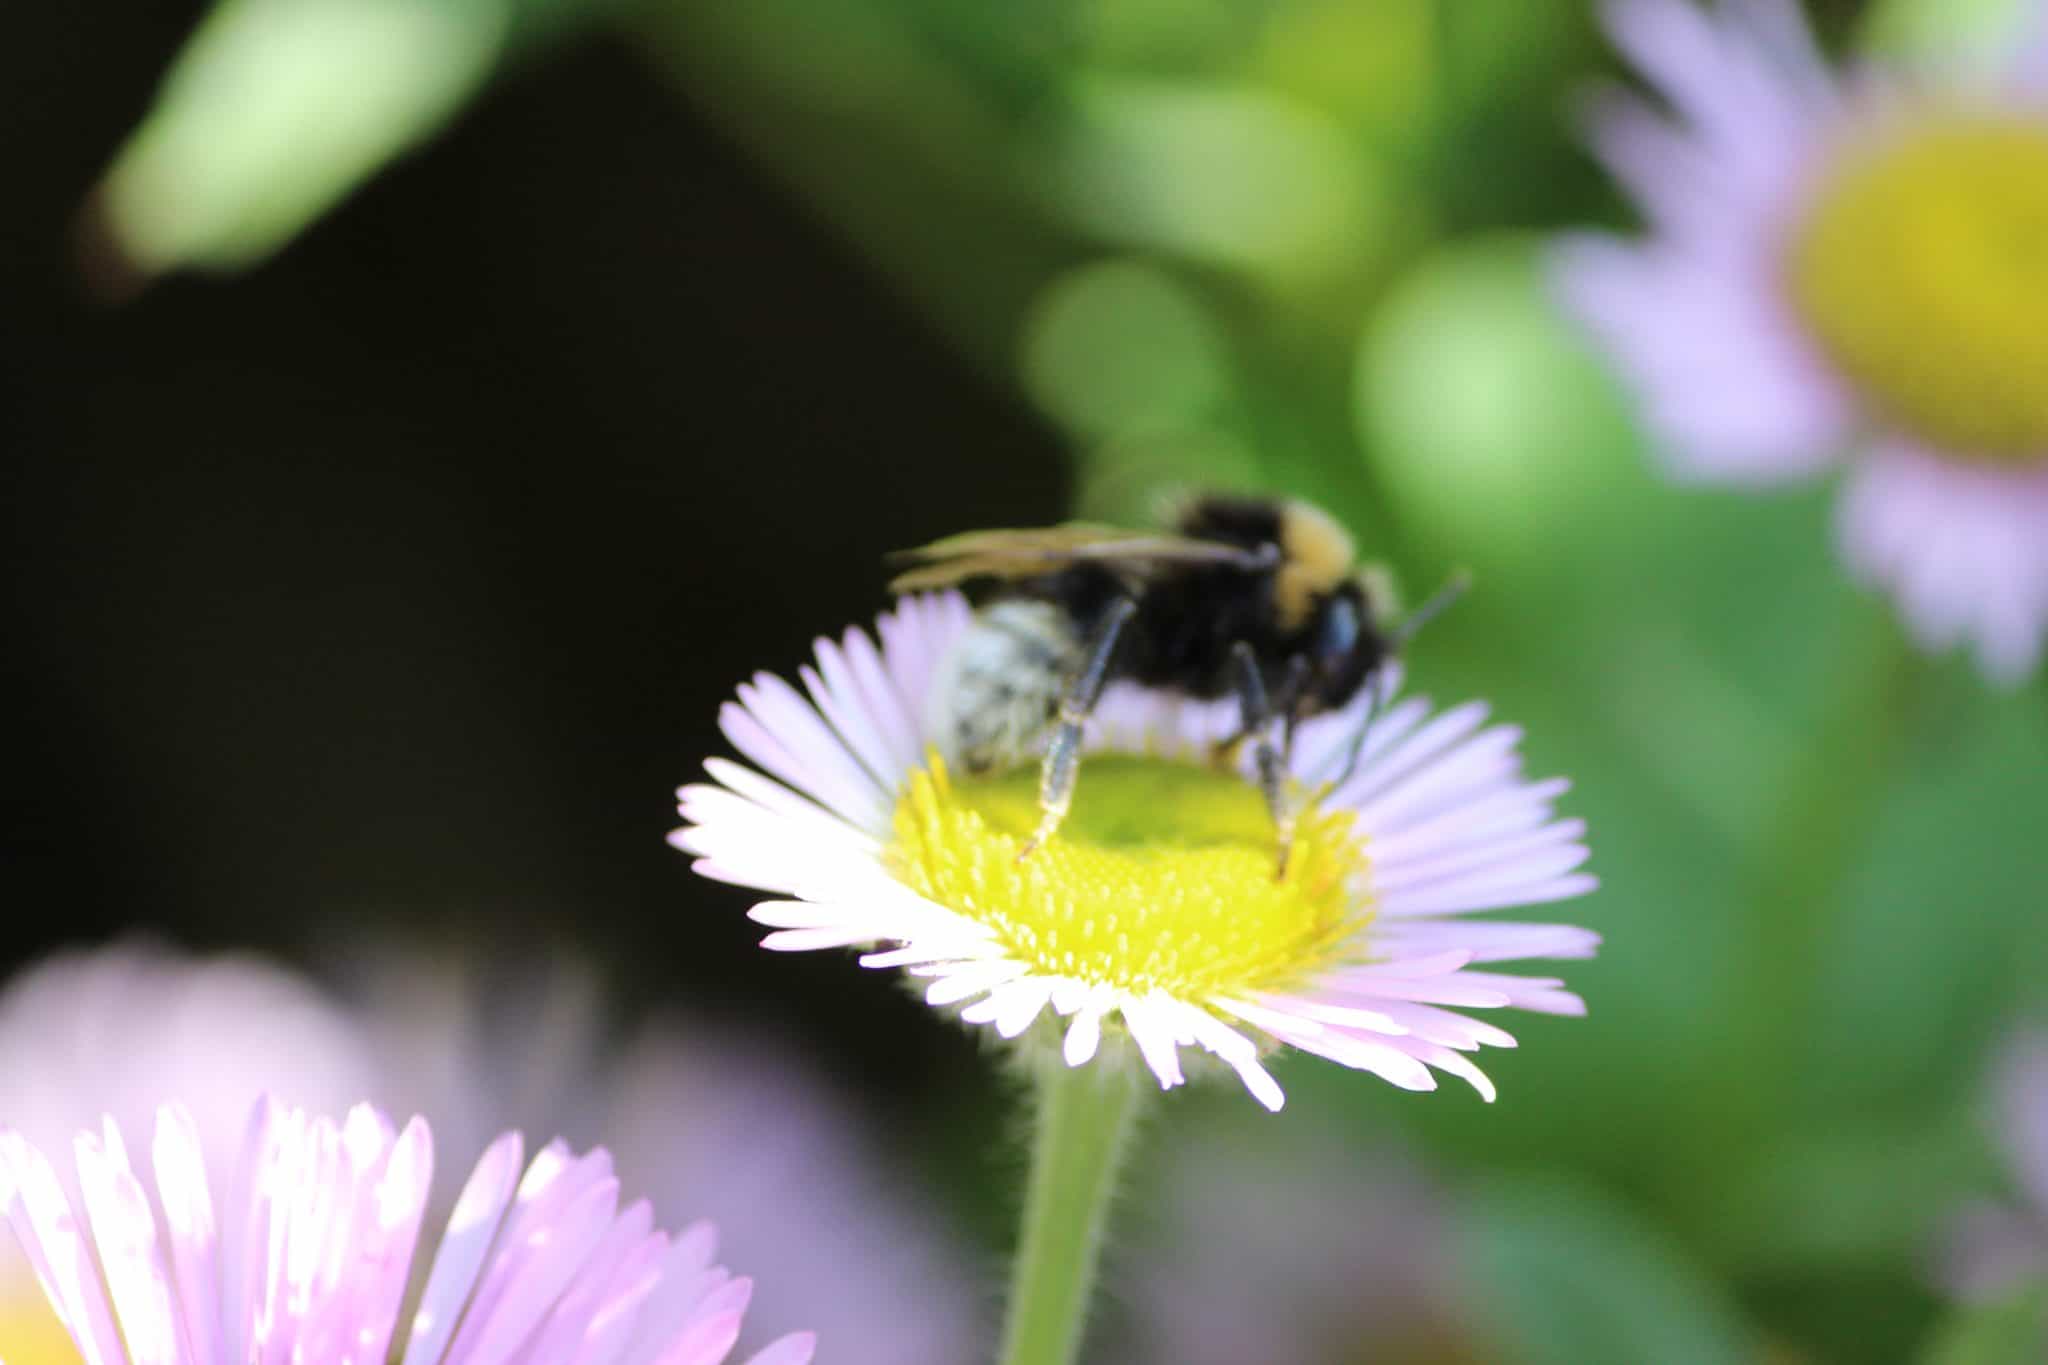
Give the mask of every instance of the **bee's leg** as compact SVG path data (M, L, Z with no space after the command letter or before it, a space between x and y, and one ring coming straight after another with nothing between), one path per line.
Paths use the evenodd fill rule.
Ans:
M1306 686L1309 664L1306 657L1297 655L1290 662L1288 672L1281 689L1280 706L1284 716L1281 758L1283 768L1289 772L1293 770L1294 743L1299 725L1306 718L1309 701Z
M1257 781L1275 824L1278 841L1276 879L1284 876L1292 843L1294 813L1287 803L1284 782L1286 770L1281 752L1273 743L1269 730L1270 706L1255 654L1248 643L1239 641L1231 651L1238 675L1237 683L1244 731L1252 737Z
M1069 680L1060 704L1057 723L1042 763L1039 801L1040 815L1038 828L1016 856L1021 860L1047 841L1056 831L1069 810L1078 774L1079 750L1085 727L1107 682L1114 651L1122 630L1138 606L1131 597L1119 597L1109 606L1090 641L1087 658L1081 670Z
M1228 737L1217 741L1210 746L1208 756L1211 766L1223 771L1231 771L1236 768L1239 754L1250 735L1241 728Z
M1368 676L1364 685L1366 697L1359 724L1350 744L1345 764L1328 786L1333 790L1347 782L1356 769L1361 757L1372 725L1377 716L1383 699L1382 692L1387 676L1383 668L1375 668Z
M1305 716L1306 696L1305 687L1309 666L1307 658L1298 656L1290 662L1289 671L1280 688L1276 704L1269 699L1267 711L1280 710L1285 717L1282 753L1283 765L1291 770L1293 741L1296 727ZM1253 738L1254 728L1250 722L1241 721L1239 727L1229 736L1212 744L1209 750L1210 766L1226 771L1234 771L1244 745Z

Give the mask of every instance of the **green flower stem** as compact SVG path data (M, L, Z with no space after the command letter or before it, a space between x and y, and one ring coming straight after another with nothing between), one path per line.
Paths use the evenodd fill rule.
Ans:
M1132 1133L1140 1096L1138 1067L1111 1054L1081 1067L1069 1067L1051 1050L1036 1060L1034 1075L1037 1103L1030 1175L1020 1244L1012 1275L1000 1365L1070 1365L1079 1350L1120 1162Z

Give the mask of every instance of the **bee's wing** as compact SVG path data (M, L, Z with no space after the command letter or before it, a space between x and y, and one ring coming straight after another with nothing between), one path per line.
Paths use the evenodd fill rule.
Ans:
M890 591L901 593L956 584L975 578L1019 579L1043 576L1080 563L1096 563L1138 582L1163 565L1202 564L1237 567L1249 571L1271 567L1274 554L1209 540L1083 523L1068 523L1052 527L966 532L891 555L892 560L913 565L890 581Z

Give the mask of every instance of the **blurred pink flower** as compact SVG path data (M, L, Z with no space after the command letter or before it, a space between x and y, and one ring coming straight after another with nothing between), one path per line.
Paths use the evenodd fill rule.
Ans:
M1086 751L1139 765L1143 789L1110 844L1085 843L1085 814L1110 779L1090 780L1057 845L1023 866L1010 830L981 813L928 757L941 738L929 720L941 673L971 619L959 593L906 597L878 620L879 643L858 628L818 644L801 693L779 677L759 673L721 713L725 735L759 770L713 757L707 783L681 789L682 828L670 837L704 875L777 894L749 913L772 930L762 946L782 951L877 946L860 963L931 978L926 1002L1015 1039L1043 1017L1062 1016L1066 1064L1088 1064L1106 1037L1132 1043L1162 1089L1183 1083L1183 1048L1215 1055L1271 1110L1284 1098L1260 1054L1282 1043L1418 1091L1435 1089L1438 1070L1461 1077L1489 1101L1495 1089L1466 1053L1515 1043L1507 1032L1459 1011L1509 1008L1576 1016L1586 1007L1559 979L1490 971L1497 961L1591 957L1600 937L1574 925L1490 921L1479 912L1565 900L1591 891L1581 821L1556 819L1553 804L1568 784L1525 777L1515 727L1486 725L1487 708L1474 702L1439 713L1420 697L1389 704L1377 717L1359 763L1299 824L1294 847L1304 871L1273 878L1270 819L1245 782L1214 773L1208 757L1237 726L1237 702L1198 703L1117 684L1103 696ZM1309 719L1297 734L1295 775L1307 789L1339 776L1366 697L1349 709ZM964 869L960 894L924 894L904 869ZM1207 822L1197 838L1172 818L1182 794ZM1249 827L1216 824L1252 812Z
M1433 1363L1491 1359L1460 1300L1448 1215L1424 1174L1397 1152L1341 1146L1329 1139L1261 1135L1255 1143L1213 1133L1177 1143L1162 1155L1156 1215L1121 1248L1130 1268L1118 1274L1121 1302L1109 1356L1128 1365L1242 1365L1246 1361Z
M1828 68L1791 0L1612 0L1606 11L1614 40L1653 85L1658 104L1611 92L1594 108L1592 148L1643 209L1651 232L1640 241L1586 233L1562 247L1556 272L1564 302L1600 342L1635 394L1677 477L1752 487L1798 479L1843 462L1847 477L1836 520L1842 554L1859 577L1890 590L1923 649L1972 643L1989 678L2014 682L2037 668L2048 631L2048 340L2039 323L2048 259L2037 247L2048 190L2048 12L2029 0L2034 41L2017 43L2002 78L1867 68L1843 82Z
M356 1105L341 1124L263 1100L252 1112L243 1153L214 1200L195 1119L175 1104L160 1109L143 1177L131 1166L118 1125L111 1119L75 1140L77 1202L42 1151L15 1131L0 1131L0 1205L87 1365L226 1365L248 1361L375 1365L478 1365L515 1358L530 1365L602 1359L626 1365L720 1365L737 1340L752 1284L712 1264L716 1238L710 1223L694 1224L675 1237L656 1230L645 1201L618 1209L620 1186L603 1148L577 1157L559 1140L540 1150L520 1177L523 1143L515 1132L489 1145L457 1200L410 1321L399 1322L432 1183L433 1143L426 1123L416 1116L401 1131L371 1105ZM769 1345L750 1365L805 1365L815 1342L802 1333Z
M192 1115L210 1176L219 1182L236 1156L249 1110L259 1096L325 1112L338 1112L373 1089L377 1062L354 1017L302 977L252 955L196 957L139 939L95 949L62 951L24 970L0 987L0 1122L53 1151L110 1115L128 1132L148 1131L159 1104L175 1098Z
M858 1107L753 1029L731 1029L680 1016L644 1028L623 1042L611 1035L606 993L594 975L549 952L546 964L486 979L470 954L459 967L390 941L371 942L334 997L287 970L251 957L197 958L136 942L59 955L26 970L0 990L0 1121L46 1152L64 1151L108 1111L126 1133L150 1132L158 1106L175 1099L190 1116L213 1191L227 1190L253 1104L262 1094L313 1112L339 1113L363 1095L387 1112L432 1114L439 1151L466 1163L504 1127L561 1134L579 1146L608 1145L666 1226L708 1216L722 1228L729 1256L764 1275L748 1317L749 1329L811 1327L841 1365L971 1360L983 1345L982 1280L929 1203L901 1188ZM20 1362L45 1316L28 1266L11 1236L0 1232L0 1358ZM443 1182L429 1207L429 1227L444 1217L454 1191Z
M397 1109L432 1105L437 1127L455 1150L473 1150L498 1122L563 1133L575 1142L603 1142L639 1180L659 1218L708 1217L720 1226L734 1261L764 1270L750 1317L770 1327L802 1325L816 1331L834 1365L951 1365L985 1356L990 1335L982 1307L999 1275L984 1276L932 1200L905 1181L903 1163L878 1148L861 1107L759 1029L677 1014L655 1017L622 1038L610 1037L604 992L594 974L559 956L454 961L391 952L385 944L350 972L368 1029L388 1058L381 1091Z
M1936 1269L1937 1280L1956 1297L1977 1302L1993 1298L2025 1278L2048 1275L2048 1031L2033 1029L2013 1036L2003 1047L1994 1065L1992 1092L1996 1132L2021 1197L2020 1205L1978 1199L1956 1212L1943 1226Z

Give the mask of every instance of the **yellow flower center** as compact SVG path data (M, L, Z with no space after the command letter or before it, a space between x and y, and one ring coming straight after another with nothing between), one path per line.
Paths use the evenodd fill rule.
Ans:
M1850 151L1822 188L1790 246L1791 296L1826 353L1880 414L1948 454L2007 466L2048 459L2048 182L2048 120L1959 113Z
M1358 889L1367 858L1348 811L1326 811L1311 799L1300 812L1285 877L1275 877L1276 831L1259 792L1238 776L1183 762L1127 755L1097 755L1084 762L1074 805L1055 837L1023 859L1017 856L1038 823L1036 771L954 780L936 755L912 777L896 808L888 858L892 873L919 893L991 928L1005 948L1036 971L1143 992L1158 988L1188 1001L1282 987L1343 956L1371 914Z
M30 1283L23 1296L17 1297L12 1288L0 1297L0 1360L9 1365L78 1365L80 1354L54 1313Z

